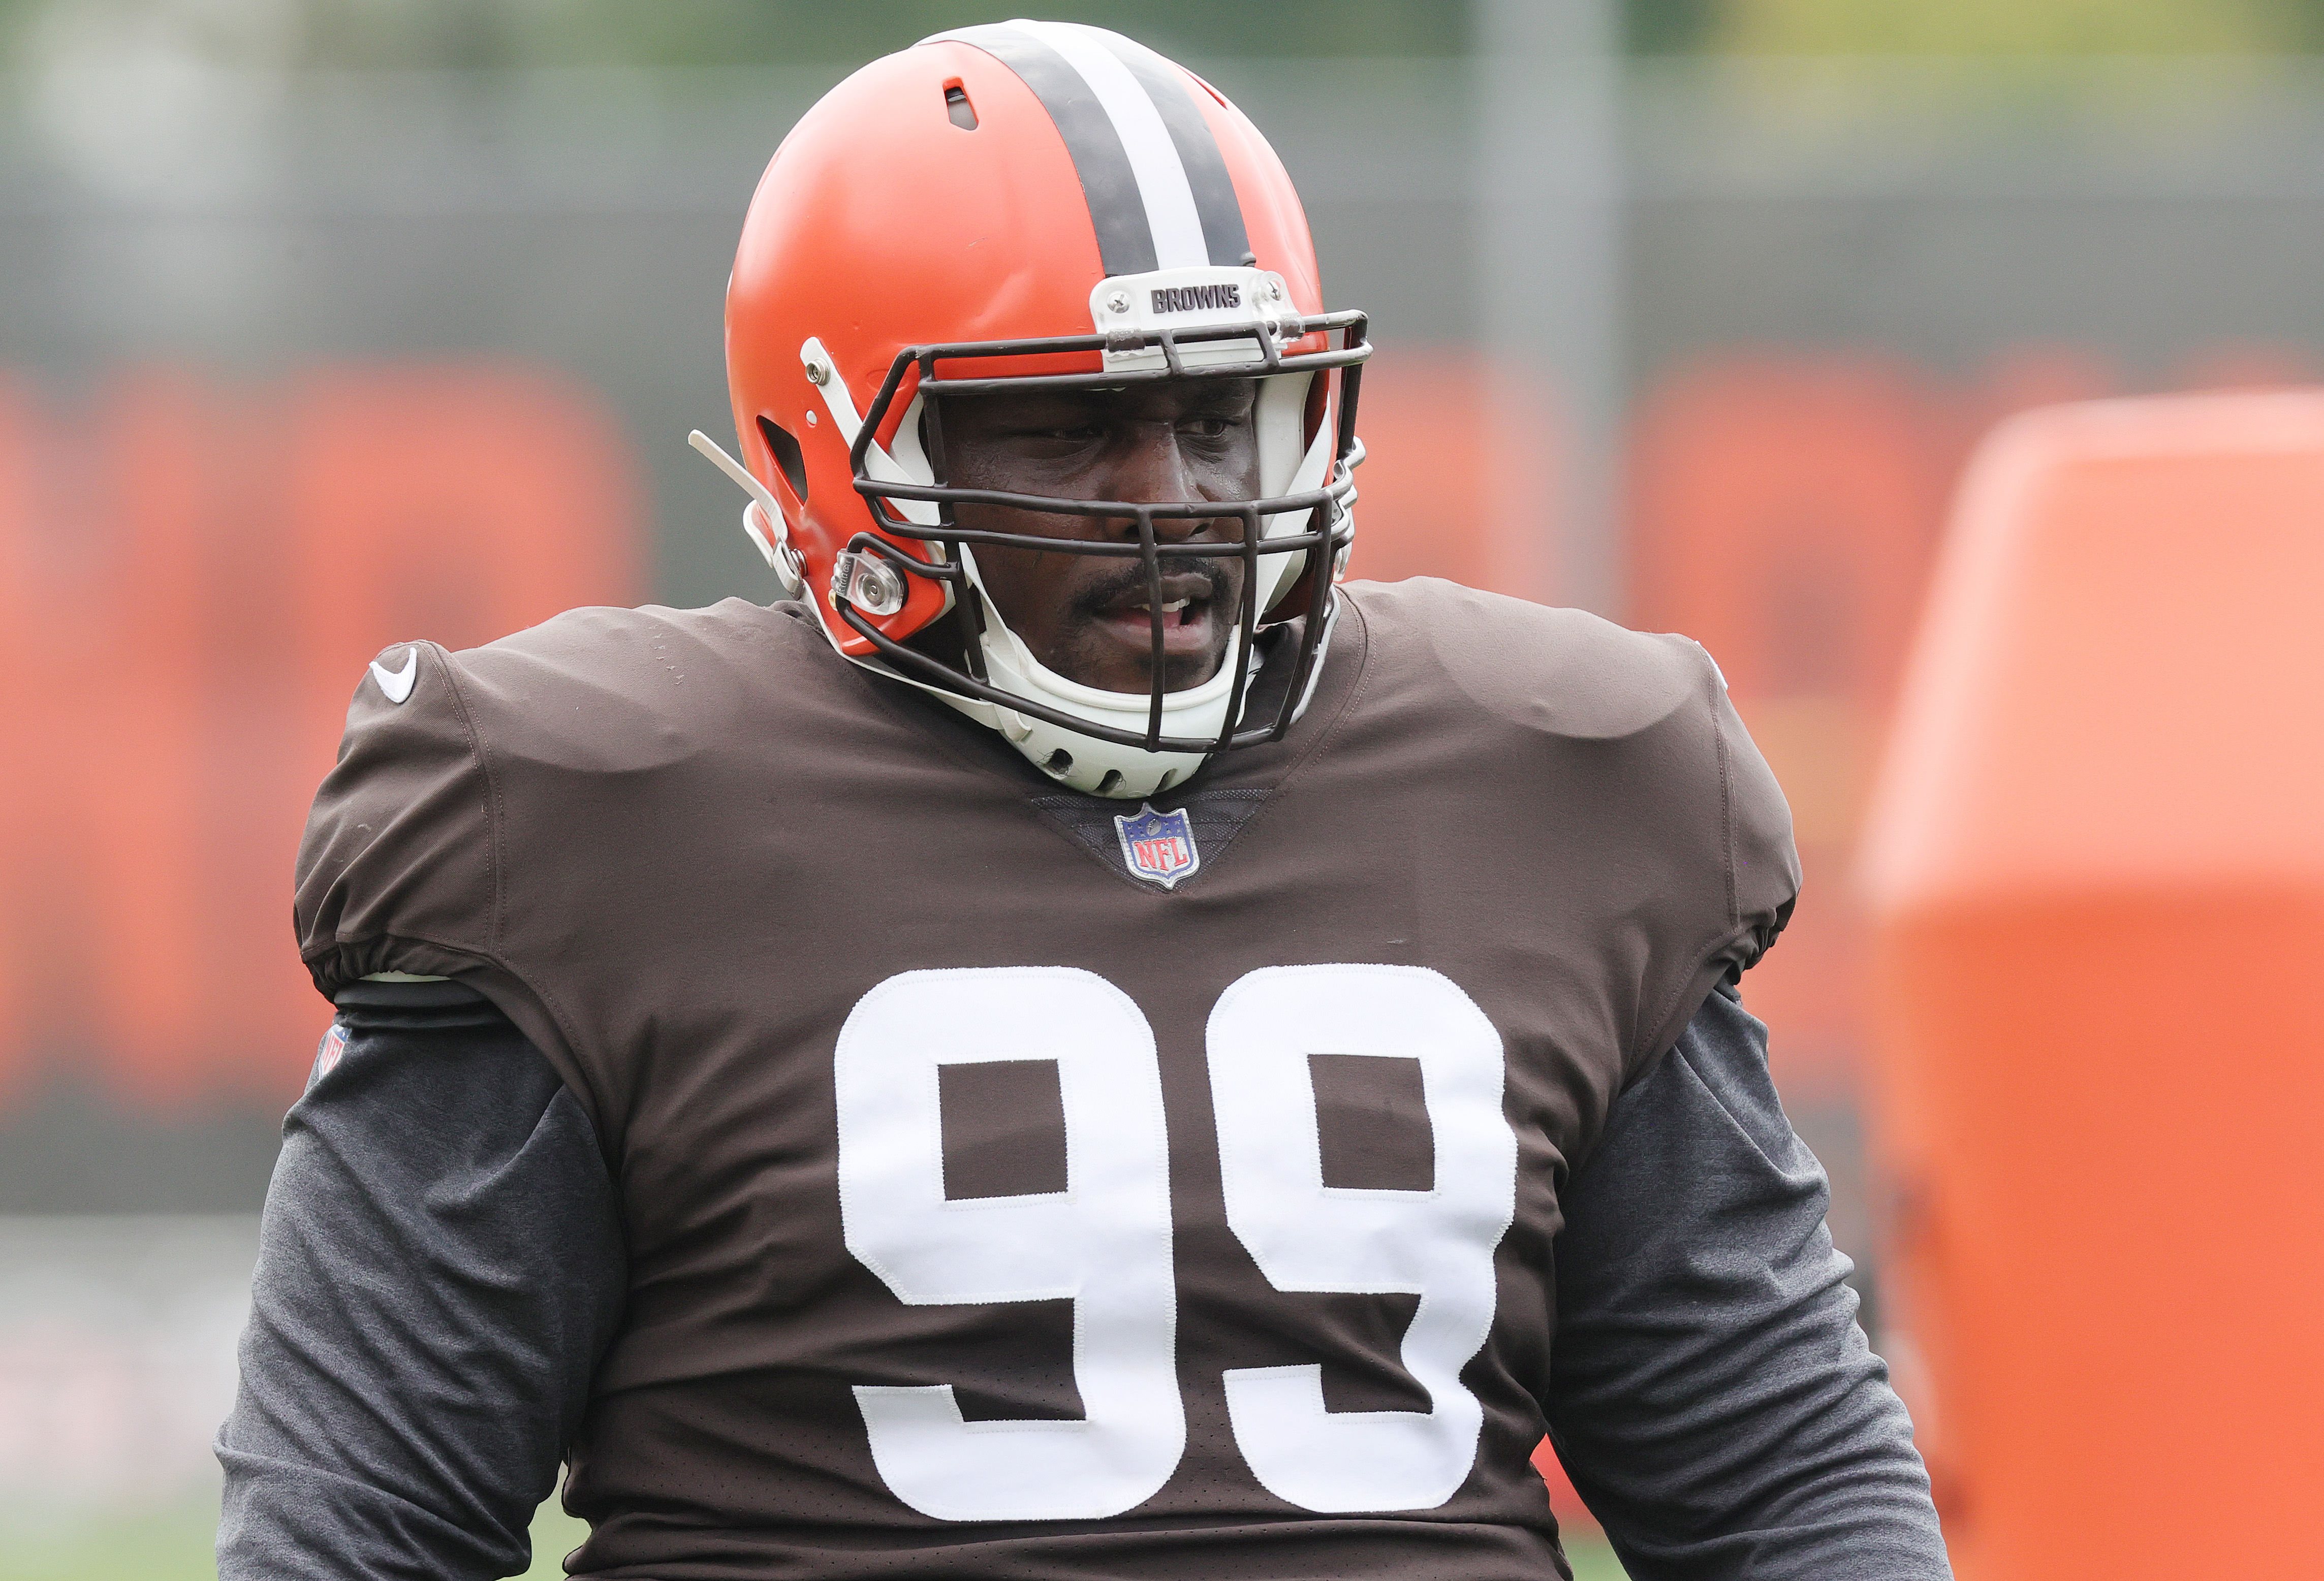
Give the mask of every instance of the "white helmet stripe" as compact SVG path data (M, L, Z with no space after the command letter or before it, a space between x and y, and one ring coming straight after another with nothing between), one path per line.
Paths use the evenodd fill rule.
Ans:
M1153 240L1157 270L1205 265L1212 262L1193 189L1171 133L1146 89L1109 44L1106 32L1084 25L1015 19L1006 25L1032 35L1064 58L1090 87L1119 137L1136 178Z

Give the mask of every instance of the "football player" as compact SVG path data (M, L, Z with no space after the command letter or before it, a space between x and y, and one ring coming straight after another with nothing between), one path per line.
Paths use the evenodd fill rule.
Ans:
M776 152L746 217L726 312L745 525L791 595L771 606L577 611L473 652L401 643L370 666L299 857L301 953L339 1017L285 1131L224 1460L223 1577L493 1576L524 1567L530 1515L557 1483L592 1532L567 1568L600 1577L1540 1577L1566 1571L1533 1450L1546 1432L1637 1577L1940 1577L1947 1569L1923 1473L1822 1225L1825 1181L1784 1118L1735 983L1783 928L1798 883L1786 807L1700 648L1437 582L1338 584L1351 533L1364 317L1326 308L1298 198L1257 129L1201 78L1111 32L1025 21L948 32L864 68L814 107Z

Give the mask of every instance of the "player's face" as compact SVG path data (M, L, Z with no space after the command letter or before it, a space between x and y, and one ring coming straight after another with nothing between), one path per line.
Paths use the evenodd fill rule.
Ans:
M1256 498L1259 480L1254 381L1208 379L1162 381L1123 389L998 391L948 398L941 410L948 483L1065 499L1102 499L1137 502L1240 501ZM997 611L1045 666L1073 681L1111 692L1146 692L1152 686L1153 665L1148 584L1140 560L981 546L973 552ZM1176 543L1241 541L1240 519L1157 519L1156 534L1161 547L1165 687L1176 691L1198 685L1215 674L1235 628L1245 574L1240 559L1170 555ZM1068 515L964 503L955 508L962 527L1070 540L1139 541L1135 519Z

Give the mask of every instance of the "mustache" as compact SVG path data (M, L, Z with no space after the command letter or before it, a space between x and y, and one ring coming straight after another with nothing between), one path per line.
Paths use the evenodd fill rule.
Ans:
M1166 554L1159 557L1159 571L1163 578L1197 576L1206 582L1212 603L1224 602L1233 595L1233 583L1240 570L1240 560L1218 557L1175 556ZM1072 608L1076 615L1095 618L1127 599L1146 593L1149 586L1143 566L1130 561L1120 574L1108 576L1075 596Z

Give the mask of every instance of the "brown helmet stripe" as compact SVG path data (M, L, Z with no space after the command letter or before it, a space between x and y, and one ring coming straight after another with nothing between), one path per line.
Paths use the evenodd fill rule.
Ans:
M1158 268L1156 244L1138 178L1120 135L1094 89L1064 56L1034 34L1004 23L954 30L923 41L954 40L980 49L1010 69L1037 96L1053 121L1073 161L1084 194L1107 276L1148 272Z

